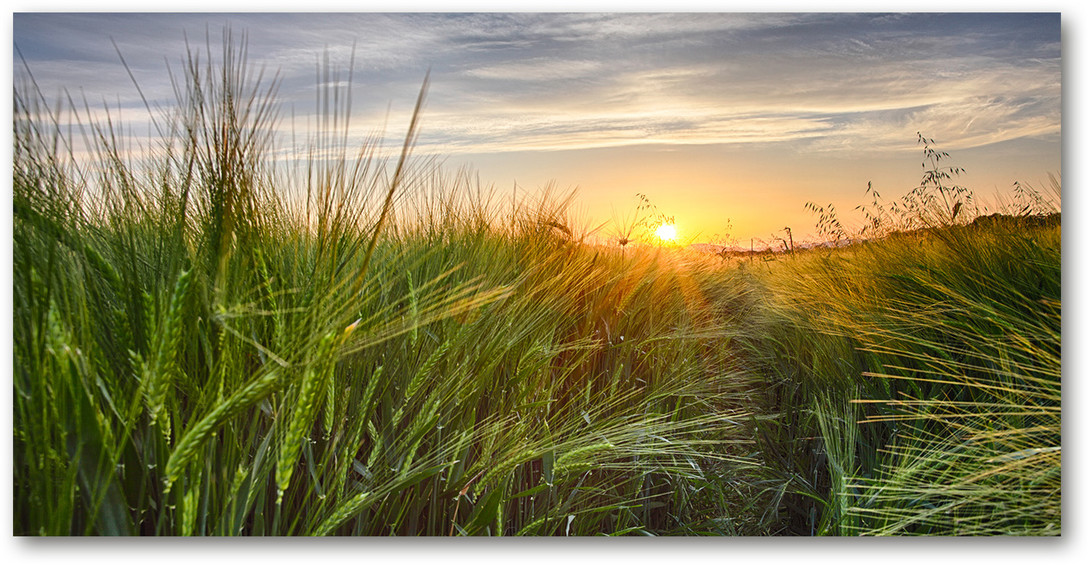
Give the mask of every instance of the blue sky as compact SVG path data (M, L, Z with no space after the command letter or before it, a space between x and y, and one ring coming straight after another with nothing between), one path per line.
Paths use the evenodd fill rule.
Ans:
M92 102L121 106L126 122L140 124L142 104L117 54L118 49L153 105L169 105L173 99L166 66L178 69L187 48L204 49L208 37L216 54L224 25L247 36L250 66L278 73L283 130L306 127L314 112L315 71L326 52L342 83L354 51L353 95L354 139L382 130L390 147L402 135L424 74L430 69L431 82L417 153L442 155L450 167L471 166L499 190L554 184L578 188L580 212L589 224L607 220L631 206L635 191L647 194L693 236L709 236L730 223L736 236L765 238L784 221L810 229L814 222L802 208L806 200L832 201L846 211L861 203L868 180L889 198L907 192L920 178L917 131L934 139L969 171L964 183L985 194L1008 189L1016 179L1034 184L1061 170L1062 74L1060 15L1052 14L623 13L557 14L52 14L14 14L13 39L47 97L66 89ZM24 72L16 54L15 78Z

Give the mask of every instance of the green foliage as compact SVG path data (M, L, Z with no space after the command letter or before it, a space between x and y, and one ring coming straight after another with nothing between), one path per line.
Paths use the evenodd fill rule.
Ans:
M632 255L583 243L565 221L565 200L550 196L513 202L505 218L466 174L454 178L410 157L415 117L398 160L386 164L368 147L351 154L334 127L314 133L308 164L286 170L271 158L275 85L248 71L244 49L226 34L220 59L189 57L175 83L179 106L155 119L162 138L145 156L129 154L110 122L98 123L71 106L47 109L33 89L16 92L14 185L15 361L14 524L17 535L554 535L706 533L768 533L778 526L733 487L718 481L758 475L763 463L753 448L746 397L759 394L756 382L729 353L734 327L747 302L742 285L719 286L732 275L684 267L652 249ZM318 98L329 126L348 127L344 93ZM87 158L50 115L78 122L95 158Z
M219 61L190 55L174 83L179 105L154 121L162 139L145 155L130 154L109 117L98 123L69 103L49 107L31 87L15 93L13 184L14 459L14 533L20 535L475 535L1058 534L1061 527L1061 241L1059 207L1027 185L1017 185L1018 215L977 218L956 213L968 195L949 183L957 172L925 137L926 171L909 216L884 211L875 190L869 217L883 239L841 249L791 253L788 259L741 268L674 250L592 246L566 219L568 199L550 194L499 203L463 171L454 175L410 158L424 92L395 163L382 161L371 144L348 152L349 92L318 91L322 125L309 139L308 162L295 169L272 160L275 85L250 72L241 46L227 34ZM618 238L666 219L641 195L641 204ZM827 234L847 237L832 207L814 207ZM891 218L934 219L915 232ZM326 64L321 88L341 83Z
M788 394L780 401L784 413L797 415L773 443L789 447L786 470L806 478L794 499L813 516L795 530L851 535L1055 535L1061 532L1061 233L1055 217L1013 216L986 217L966 225L955 223L895 235L840 250L815 252L794 261L780 262L764 274L772 291L766 320L778 319L764 331L778 358L769 369L778 373Z

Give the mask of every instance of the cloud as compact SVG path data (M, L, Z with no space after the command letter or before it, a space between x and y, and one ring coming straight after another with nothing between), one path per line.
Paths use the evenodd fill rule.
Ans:
M604 62L589 60L571 60L555 58L534 57L529 59L502 63L469 69L464 74L472 78L487 79L507 81L531 81L535 82L562 81L584 77L603 70Z
M1059 19L1050 15L936 14L884 15L852 14L16 14L14 38L46 93L77 86L92 100L118 100L126 108L139 101L109 39L114 38L147 97L166 104L173 96L163 62L176 66L187 49L209 49L217 59L221 26L228 24L247 36L250 66L279 72L281 102L303 123L314 120L316 82L341 88L351 63L358 140L383 124L406 124L424 73L431 69L432 85L424 118L421 148L437 152L468 153L608 147L642 144L791 144L811 151L914 150L914 131L940 137L947 147L971 147L1010 139L1061 134L1061 53ZM318 71L325 60L340 70L325 77Z

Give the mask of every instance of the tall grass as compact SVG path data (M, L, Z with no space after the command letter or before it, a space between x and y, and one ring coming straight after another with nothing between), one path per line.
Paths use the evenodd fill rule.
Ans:
M729 344L750 301L743 287L709 285L710 271L689 270L651 251L635 256L584 244L567 224L562 198L514 202L504 220L466 177L447 177L410 158L423 92L397 161L385 163L371 144L354 151L344 142L351 112L344 92L319 90L319 113L327 123L309 138L308 159L301 168L285 167L273 160L276 83L249 69L242 43L225 33L221 55L191 53L175 82L178 106L153 118L162 138L137 156L112 120L98 121L68 99L49 106L31 85L14 93L15 534L23 535L548 535L694 533L763 533L775 530L776 515L752 506L764 490L740 481L762 467L750 430L755 379L738 366Z
M777 358L771 365L788 393L781 403L795 418L775 443L792 446L790 469L806 479L794 496L810 509L812 531L850 535L1053 535L1061 533L1061 243L1060 216L1040 216L1036 212L1053 213L1058 204L1035 198L1046 206L1015 207L1014 215L977 217L909 232L886 231L887 237L837 251L812 253L792 261L779 261L764 275L775 293L766 300L768 327L764 333Z
M14 434L14 521L16 535L745 535L1058 534L1061 526L1061 223L1038 215L1058 209L1029 185L1019 185L1009 208L1017 217L982 218L932 140L919 136L929 166L920 185L887 213L874 190L867 243L740 264L630 243L640 214L617 227L615 245L594 245L566 214L571 196L548 192L506 201L464 171L451 173L410 155L423 115L426 79L399 153L388 160L374 141L350 146L351 92L318 86L316 128L288 152L279 147L276 83L248 67L244 45L227 32L219 54L191 52L173 81L178 105L153 116L156 139L135 148L119 122L67 97L49 105L32 83L15 91L13 204ZM812 206L830 237L849 237L831 207ZM341 83L327 61L318 84ZM305 157L293 163L275 160L283 153Z

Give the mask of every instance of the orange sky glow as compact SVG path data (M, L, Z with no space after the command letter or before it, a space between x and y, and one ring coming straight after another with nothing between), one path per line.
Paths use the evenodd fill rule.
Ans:
M66 89L120 106L134 131L149 130L142 103L117 55L119 50L153 106L169 106L173 95L165 62L176 67L189 41L202 48L206 32L215 46L225 26L246 32L251 66L279 73L280 134L314 123L314 71L324 55L342 71L354 60L351 85L344 71L329 84L352 98L351 144L377 132L383 148L398 148L423 77L430 71L430 84L415 156L434 159L450 170L468 168L501 199L546 188L576 192L570 219L605 236L638 207L641 193L664 215L674 217L679 241L748 244L772 241L790 227L796 240L816 239L815 220L805 203L834 204L846 224L858 223L868 182L889 202L917 186L922 173L919 131L966 171L955 181L973 190L983 206L996 206L1017 181L1045 189L1049 172L1060 176L1062 164L1062 51L1060 14L611 13L359 14L17 14L13 15L14 42L47 97ZM16 53L15 79L25 70Z

